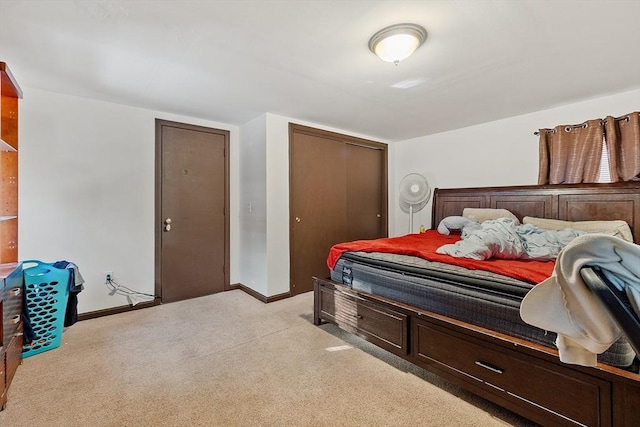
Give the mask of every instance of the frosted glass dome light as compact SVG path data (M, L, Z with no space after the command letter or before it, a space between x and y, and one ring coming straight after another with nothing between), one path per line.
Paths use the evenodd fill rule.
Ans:
M398 24L387 27L379 31L370 38L369 45L369 49L383 60L388 62L392 62L397 65L402 60L410 56L426 39L427 34L425 29L421 26L414 24L408 24Z

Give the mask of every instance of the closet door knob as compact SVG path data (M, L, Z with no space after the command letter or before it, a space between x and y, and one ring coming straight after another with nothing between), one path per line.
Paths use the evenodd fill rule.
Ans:
M300 217L295 217L295 221L298 223L302 221L301 220Z

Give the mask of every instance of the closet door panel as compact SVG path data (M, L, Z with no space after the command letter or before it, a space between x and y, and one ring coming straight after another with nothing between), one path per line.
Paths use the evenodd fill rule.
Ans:
M312 290L312 277L326 277L330 274L326 262L329 250L334 244L344 241L346 233L346 184L347 179L345 166L346 146L342 141L302 133L294 132L290 141L290 168L291 180L290 219L291 233L290 237L291 263L291 293L294 295Z
M346 167L347 180L346 184L347 198L347 223L345 240L375 239L386 236L386 209L386 197L384 197L384 179L383 175L386 169L384 162L384 151L381 149L346 143L347 154Z

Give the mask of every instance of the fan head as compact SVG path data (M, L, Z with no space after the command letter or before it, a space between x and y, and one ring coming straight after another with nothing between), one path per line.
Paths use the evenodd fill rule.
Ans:
M409 212L410 208L414 213L425 207L430 197L430 187L427 180L423 175L416 173L412 173L407 175L401 180L399 190L399 197L401 209L405 212Z

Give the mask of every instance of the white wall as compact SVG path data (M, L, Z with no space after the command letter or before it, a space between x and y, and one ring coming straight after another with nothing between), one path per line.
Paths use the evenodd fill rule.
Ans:
M24 98L20 104L19 259L40 259L47 262L65 259L77 263L86 281L85 289L80 295L78 308L81 313L126 305L130 302L121 295L110 295L104 281L104 271L113 271L115 278L126 286L145 293L154 294L155 118L164 119L228 130L231 135L230 171L231 201L231 283L241 283L268 297L289 291L289 163L288 124L293 122L341 133L346 131L275 115L266 114L240 127L223 123L208 121L33 89L24 88ZM372 139L364 135L352 134L359 137Z
M240 282L268 297L289 291L289 154L288 135L290 122L369 139L376 138L268 113L241 127L26 88L20 105L19 258L52 261L66 259L77 263L87 282L79 302L80 313L128 304L124 297L109 294L103 282L104 271L110 270L127 286L146 293L154 294L154 206L155 118L171 120L229 130L231 134L231 273L231 283ZM563 123L575 123L606 115L620 115L640 109L640 90L620 94L389 145L389 195L390 235L405 234L409 217L398 208L397 186L404 175L413 171L425 174L433 187L535 184L537 177L538 143L533 131ZM431 208L429 204L414 220L415 227L430 224ZM252 203L252 212L248 213L248 203Z
M65 259L77 263L86 281L85 290L80 294L78 308L81 313L128 304L127 298L116 295L110 296L104 281L104 271L111 270L117 280L129 287L150 294L154 294L154 214L155 122L157 118L211 127L230 131L231 241L231 283L238 280L238 152L239 130L236 126L59 94L24 87L24 98L20 103L19 190L19 259L37 259L48 262Z
M338 129L268 113L266 115L246 124L241 127L241 168L252 167L254 171L241 171L242 212L240 216L241 253L242 265L240 269L241 283L265 296L272 296L289 292L290 283L289 232L289 126L290 122L363 138L374 139L369 136L351 133ZM253 220L247 213L248 199L266 202L266 206L259 205L258 209L266 209L266 222L262 222L263 210L256 211L254 206ZM260 254L266 257L266 266L257 261L262 261ZM264 140L264 148L253 147ZM255 150L251 154L243 151L251 147ZM264 187L264 195L255 193ZM262 240L266 236L266 253ZM264 125L264 136L260 127ZM247 254L250 258L245 262Z
M267 149L266 154L267 176L267 257L268 270L269 296L276 295L289 292L290 286L289 238L290 234L289 221L289 120L283 117L272 114L267 114Z
M241 267L239 271L239 282L263 295L268 295L267 257L267 164L265 160L267 154L266 131L267 127L265 114L245 124L240 127L241 136L239 146L240 183L239 236L240 243L239 250Z
M395 211L395 218L390 224L390 235L406 234L409 220L408 215L399 209L397 189L402 177L411 172L421 173L426 176L432 188L492 186L503 185L528 185L537 183L538 167L538 137L532 133L540 128L551 128L560 124L574 124L608 115L619 116L640 109L640 89L605 97L451 131L394 143L395 171L390 176L390 210ZM429 229L431 218L431 202L423 210L414 216L414 232L423 224Z

